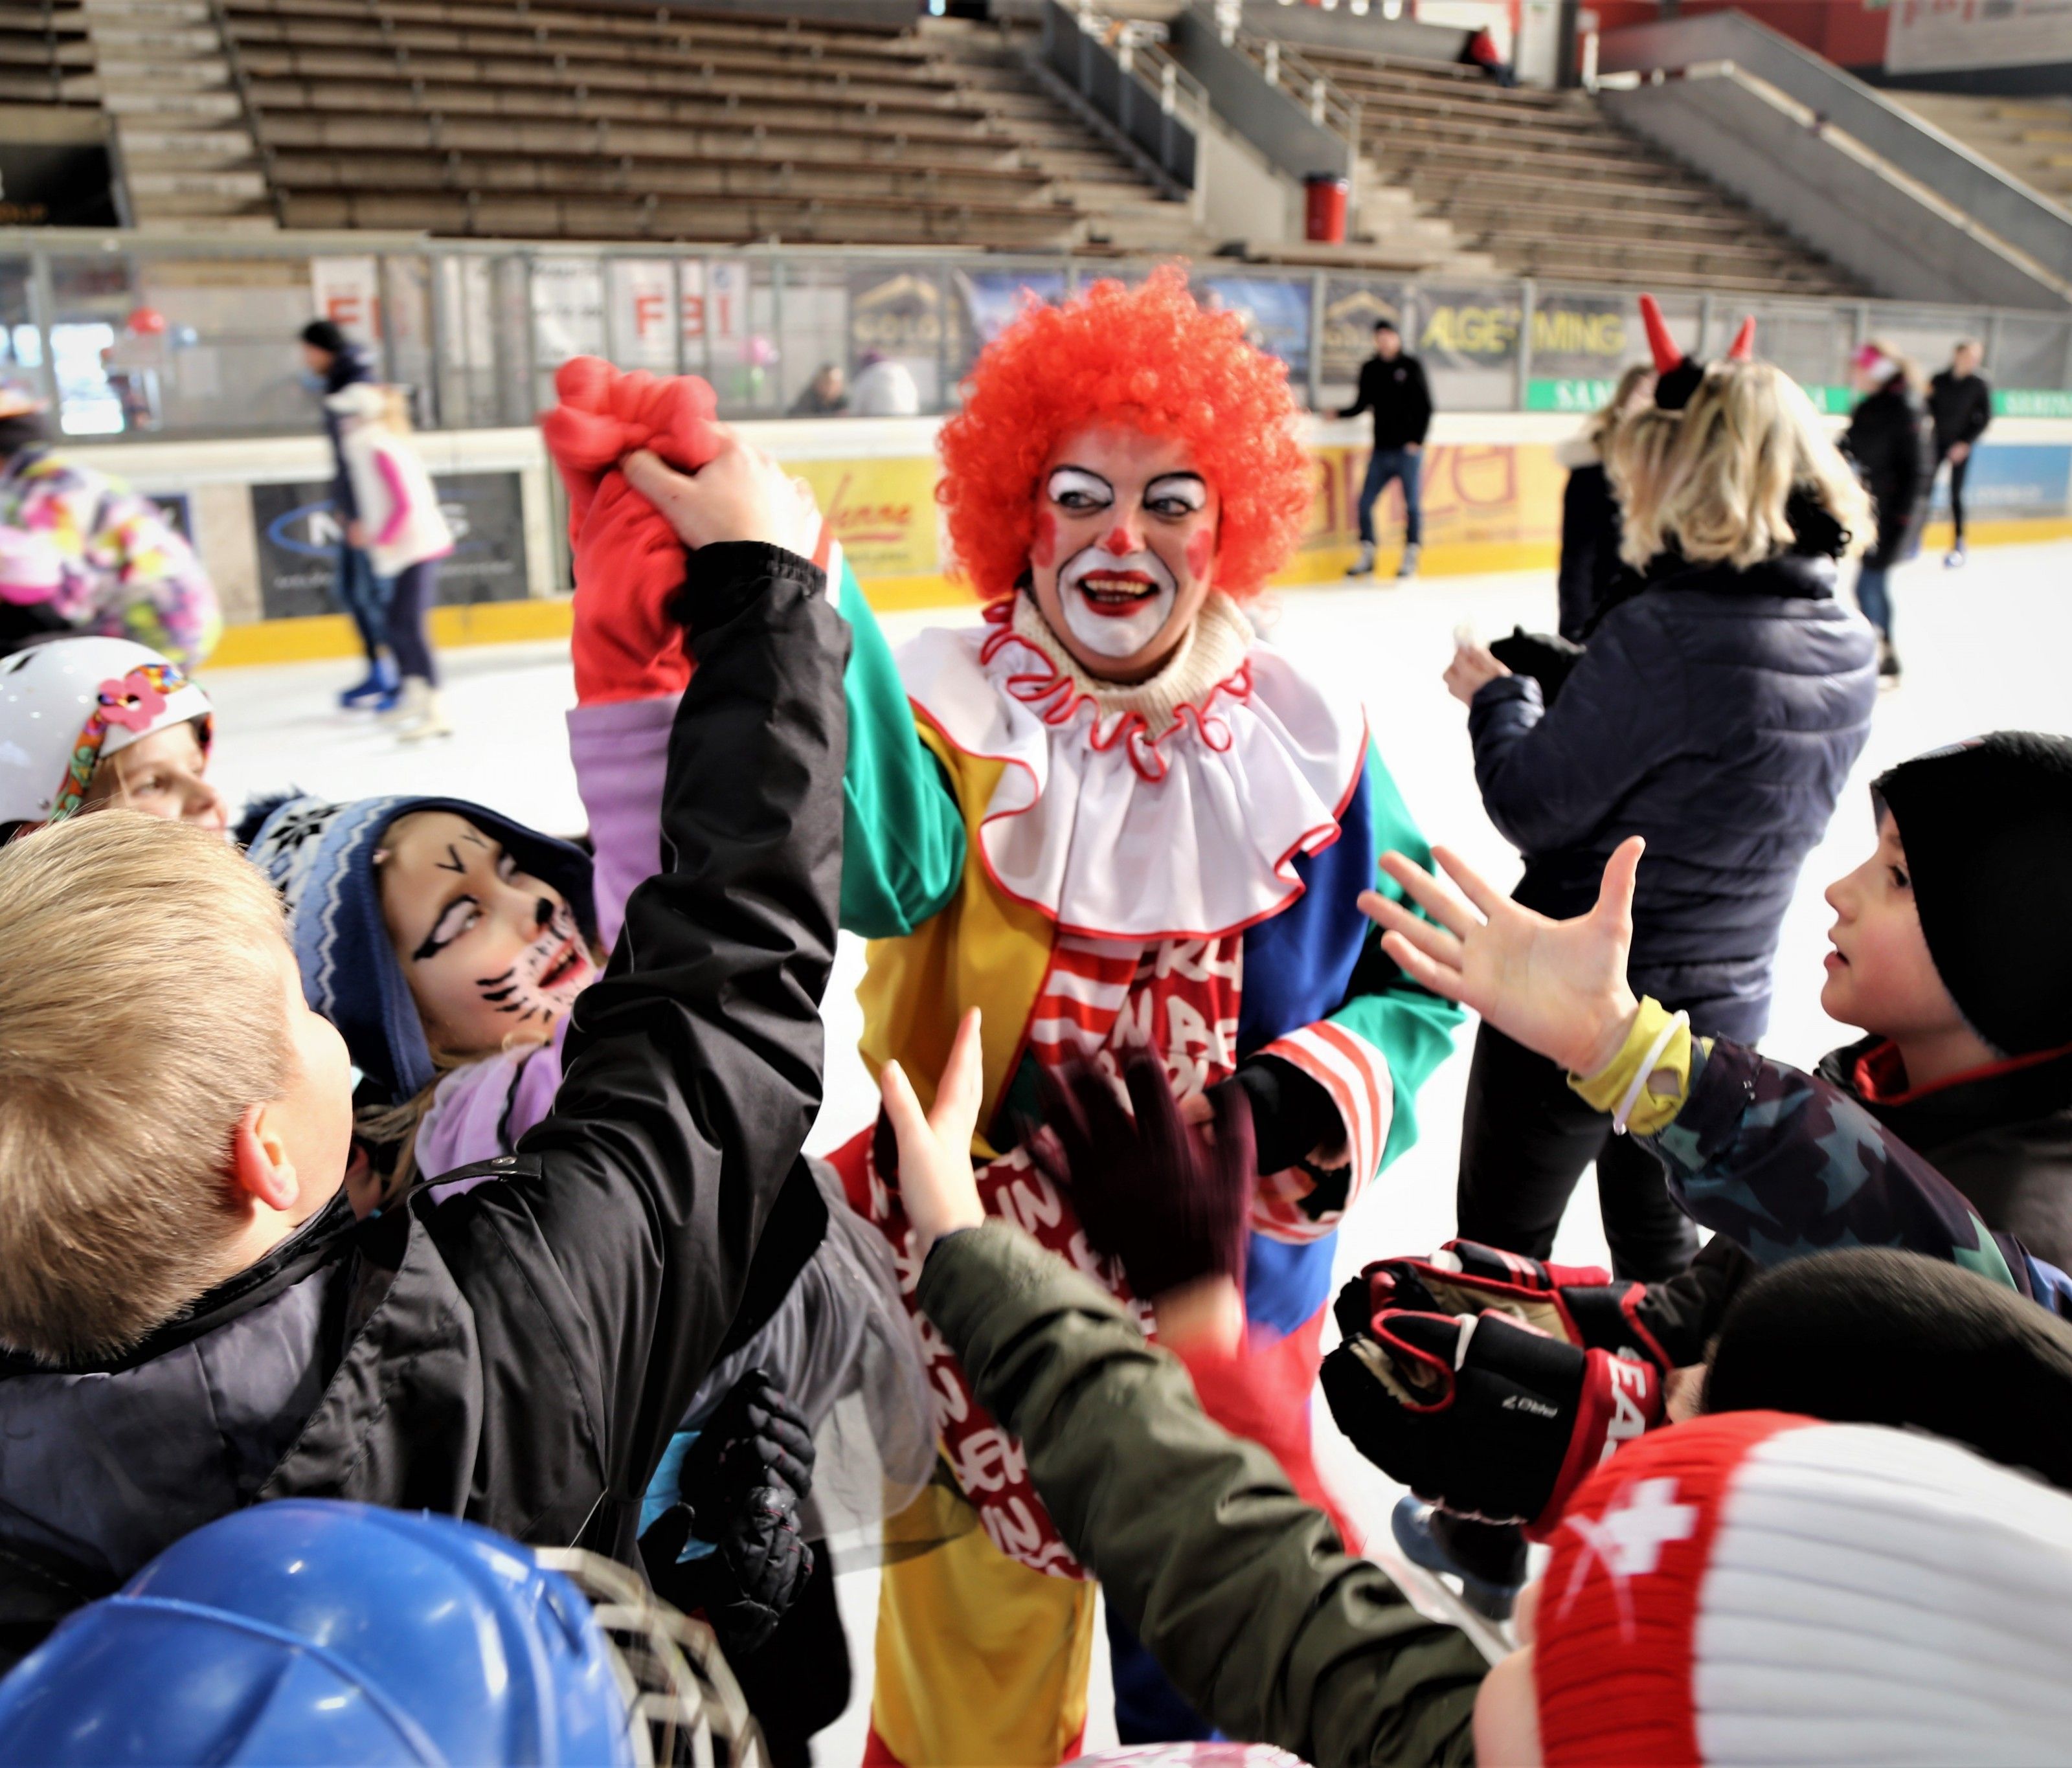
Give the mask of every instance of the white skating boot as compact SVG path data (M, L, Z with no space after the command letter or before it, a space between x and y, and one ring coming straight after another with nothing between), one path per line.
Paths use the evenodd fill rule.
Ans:
M380 723L398 731L405 730L422 720L426 697L430 691L429 684L420 677L403 677L393 702L380 713Z
M440 691L420 680L412 684L421 690L421 715L416 722L403 727L398 733L400 741L412 742L431 738L450 736L454 730Z
M1404 545L1396 575L1398 579L1408 579L1416 576L1418 569L1420 551L1419 544L1412 543Z
M1349 579L1371 576L1375 563L1376 549L1373 542L1362 542L1356 561L1344 574Z
M1946 554L1943 562L1946 569L1960 568L1965 565L1967 557L1966 545L1962 540L1958 540Z

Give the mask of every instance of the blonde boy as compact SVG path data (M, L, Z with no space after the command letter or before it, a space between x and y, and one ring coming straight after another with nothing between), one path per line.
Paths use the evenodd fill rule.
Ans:
M308 1010L271 890L218 837L117 812L35 833L0 852L0 1664L195 1525L259 1499L328 1495L467 1516L530 1542L581 1543L631 1558L640 1498L684 1407L759 1295L779 1293L824 1223L824 1207L798 1152L820 1101L819 1001L831 964L840 860L845 630L799 546L808 512L772 463L731 443L692 481L635 454L625 475L696 550L677 597L700 666L672 731L662 823L669 871L634 893L613 971L586 993L569 1034L557 1109L475 1187L434 1209L419 1197L362 1223L340 1194L349 1144L351 1074L338 1034ZM653 623L659 611L613 606L606 584L578 609L578 621Z

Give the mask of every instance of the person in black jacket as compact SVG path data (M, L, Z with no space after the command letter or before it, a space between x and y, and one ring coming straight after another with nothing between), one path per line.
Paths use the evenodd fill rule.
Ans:
M331 397L348 386L375 380L372 361L364 347L351 340L334 321L321 319L310 322L299 334L310 388L322 398L324 426L335 456L331 504L339 528L334 598L352 621L368 660L368 676L340 694L339 704L347 709L366 705L384 713L400 699L400 682L393 658L388 652L385 600L365 548L356 495L343 453L343 416L330 405Z
M1642 572L1646 587L1605 614L1554 705L1480 646L1462 646L1446 673L1449 689L1469 706L1478 780L1489 816L1525 856L1516 899L1548 915L1568 916L1591 907L1610 853L1634 833L1646 837L1650 858L1633 911L1635 986L1689 1014L1699 1030L1753 1042L1766 1027L1777 936L1804 857L1819 840L1868 732L1875 689L1872 633L1834 597L1837 563L1868 528L1868 502L1798 388L1770 364L1727 361L1710 366L1684 410L1641 412L1618 433L1611 470L1626 516L1623 557ZM1593 1160L1614 1268L1638 1280L1667 1277L1689 1263L1696 1235L1667 1194L1659 1167L1571 1092L1557 1066L1483 1025L1470 1073L1459 1173L1459 1235L1544 1259L1577 1178Z
M1569 471L1564 490L1557 579L1559 636L1572 643L1582 643L1601 607L1611 598L1614 582L1630 569L1619 557L1622 521L1604 461L1611 436L1619 421L1652 403L1656 373L1649 364L1629 364L1617 383L1612 395L1581 434L1557 450L1557 458Z
M1863 395L1840 442L1843 452L1854 464L1876 507L1876 541L1863 556L1856 586L1857 603L1880 634L1879 675L1897 685L1901 669L1893 639L1893 617L1887 578L1891 569L1914 557L1918 551L1935 470L1934 432L1910 364L1885 344L1873 340L1860 349L1855 362L1856 383Z
M1400 334L1393 322L1383 319L1374 324L1375 354L1361 367L1355 401L1337 413L1342 418L1372 412L1373 446L1355 513L1361 551L1347 577L1365 577L1372 572L1377 548L1371 514L1374 502L1392 479L1400 483L1404 503L1404 544L1396 575L1406 578L1416 574L1421 545L1420 458L1434 409L1421 363L1403 352Z
M832 963L841 863L846 630L800 545L811 516L775 463L731 441L692 479L635 454L624 475L693 548L672 606L697 664L671 733L659 874L633 892L612 962L576 1005L556 1108L508 1155L458 1174L479 1182L436 1207L418 1193L359 1221L343 1197L351 1075L339 1034L309 1010L265 883L216 836L111 812L47 828L0 853L0 1012L9 1023L0 1133L10 1162L10 1207L0 1214L0 1441L7 1444L0 1526L0 1656L21 1652L71 1609L113 1589L183 1532L253 1500L315 1495L462 1515L530 1543L586 1545L634 1564L642 1499L688 1402L715 1362L757 1330L825 1227L825 1205L800 1151L820 1100L823 1034L817 1009ZM586 583L579 619L613 619L612 585ZM199 994L250 1007L226 1021L182 1008ZM112 953L109 964L51 962L52 946ZM631 496L600 497L586 520L616 522ZM138 955L195 946L184 971Z
M1931 379L1928 404L1934 424L1938 466L1946 460L1951 465L1950 491L1954 533L1952 546L1944 558L1946 567L1960 566L1966 559L1964 489L1972 451L1992 420L1992 389L1980 371L1984 350L1976 340L1965 339L1955 346L1950 366Z

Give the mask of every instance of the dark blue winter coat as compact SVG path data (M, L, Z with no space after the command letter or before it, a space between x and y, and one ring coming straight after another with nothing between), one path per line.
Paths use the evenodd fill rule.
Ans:
M343 418L326 404L322 409L326 433L333 450L334 475L331 491L334 506L341 523L358 518L358 505L343 450ZM324 379L323 393L326 399L352 384L374 380L372 360L364 346L349 341L344 348L335 353Z
M1634 989L1690 1012L1698 1030L1753 1042L1766 1026L1778 932L1806 855L1819 841L1868 732L1877 691L1872 629L1835 598L1832 560L1791 553L1747 570L1659 561L1648 589L1606 613L1551 709L1529 677L1500 677L1477 693L1470 713L1478 779L1490 820L1526 857L1515 900L1556 918L1581 915L1595 903L1604 862L1622 839L1638 833L1648 843L1637 883L1630 975Z

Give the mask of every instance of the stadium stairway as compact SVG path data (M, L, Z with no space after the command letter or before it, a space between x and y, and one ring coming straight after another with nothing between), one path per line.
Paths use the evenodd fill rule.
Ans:
M207 0L85 0L75 10L94 68L94 95L114 122L134 221L154 231L221 232L271 229L276 222L268 185L221 37Z
M1485 253L1505 273L1551 280L1777 295L1834 295L1860 293L1848 278L1754 212L1610 121L1585 93L1500 88L1478 70L1301 44L1300 53L1360 107L1363 176L1368 187L1408 189L1422 213L1445 220L1464 246Z

